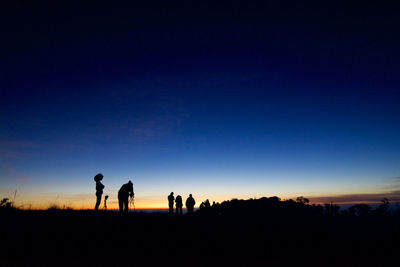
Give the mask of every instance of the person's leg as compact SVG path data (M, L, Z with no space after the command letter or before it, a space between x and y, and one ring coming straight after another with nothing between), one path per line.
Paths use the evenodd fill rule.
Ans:
M103 195L99 194L95 196L97 197L97 198L95 206L95 210L97 211L99 206L101 202L101 196Z
M129 202L127 197L124 201L124 210L127 214L128 210L128 204Z
M120 197L118 200L119 200L119 211L122 212L123 210L123 201Z

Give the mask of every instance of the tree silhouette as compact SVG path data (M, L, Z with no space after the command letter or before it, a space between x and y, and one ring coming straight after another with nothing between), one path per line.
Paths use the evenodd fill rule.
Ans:
M381 200L382 204L381 203L375 211L374 211L376 215L380 215L380 216L384 215L388 215L390 213L389 210L390 210L389 207L389 199L385 198L384 198Z
M0 210L3 211L8 212L6 211L11 211L16 209L13 204L14 204L13 201L10 201L9 198L3 198L0 202Z
M350 215L357 216L366 216L370 214L371 208L369 205L365 204L357 204L352 206L351 206L348 211L349 211Z
M305 198L302 196L298 197L297 196L296 201L299 203L304 204L308 204L310 202L309 199Z
M325 215L328 216L338 216L339 214L340 208L341 207L332 203L326 203L325 205L324 203L325 211Z

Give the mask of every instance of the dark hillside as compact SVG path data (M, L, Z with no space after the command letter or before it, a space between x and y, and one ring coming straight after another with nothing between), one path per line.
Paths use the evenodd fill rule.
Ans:
M382 217L373 216L367 217L343 216L332 217L326 216L299 216L290 218L275 216L250 217L242 215L216 216L170 216L166 214L129 214L125 216L110 212L60 211L17 211L12 214L2 215L1 220L2 235L0 247L0 266L178 266L301 266L389 266L398 256L400 235L399 220L396 216Z

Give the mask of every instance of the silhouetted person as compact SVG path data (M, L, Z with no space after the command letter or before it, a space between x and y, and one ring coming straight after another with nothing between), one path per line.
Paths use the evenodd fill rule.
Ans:
M177 214L181 214L182 216L182 205L183 207L182 197L179 195L178 195L175 200L176 204L176 212Z
M192 194L190 194L186 201L186 206L188 214L192 214L194 210L195 202L194 197L193 199Z
M175 199L173 195L174 194L172 191L168 197L169 209L169 213L171 214L173 213L174 205L174 199Z
M210 215L211 207L210 203L208 199L206 199L202 204L202 209L201 209L203 213L208 215L209 213Z
M104 176L100 173L94 177L94 181L96 182L96 196L97 198L95 206L95 210L97 211L99 206L101 202L101 198L103 193L104 185L100 182L103 178Z
M214 201L213 202L213 203L211 207L211 213L214 215L218 215L219 213L219 203L218 203Z
M208 209L211 207L210 203L208 199L206 199L206 201L204 202L204 206L207 210Z
M106 203L109 196L107 195L106 194L104 201L104 210L107 210L107 204Z
M123 184L118 193L119 207L120 212L128 212L128 209L129 197L133 197L134 195L133 189L133 185L131 181L127 182L129 183Z

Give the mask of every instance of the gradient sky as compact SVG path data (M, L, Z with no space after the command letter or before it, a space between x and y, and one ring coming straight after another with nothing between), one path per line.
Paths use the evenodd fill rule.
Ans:
M101 172L111 207L115 207L117 191L122 184L132 179L135 188L137 208L167 207L166 196L172 191L185 197L191 192L197 201L270 196L292 198L302 195L317 203L377 202L384 196L394 201L400 201L400 144L399 39L396 7L366 2L359 4L329 2L302 4L293 2L241 4L237 1L189 4L145 1L141 4L64 4L51 2L40 4L35 3L6 6L2 3L2 33L0 73L0 197L10 196L18 189L16 203L25 207L45 208L52 204L71 206L75 208L92 208L95 201L94 175Z

